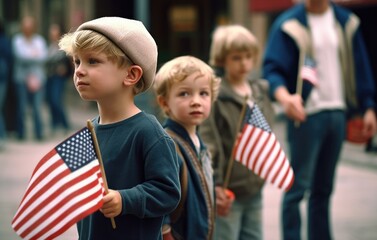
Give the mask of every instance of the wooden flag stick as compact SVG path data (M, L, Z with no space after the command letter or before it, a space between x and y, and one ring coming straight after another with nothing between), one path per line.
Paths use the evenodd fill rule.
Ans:
M301 96L302 96L303 80L301 74L301 69L304 64L304 57L305 57L303 52L301 52L299 58L299 71L297 79L296 89L296 93ZM294 125L297 129L300 125L300 122L296 120L295 122L294 120Z
M106 195L108 192L108 185L107 183L105 171L102 159L100 150L97 139L93 124L92 124L91 120L87 120L87 126L91 133L93 142L94 144L95 150L97 154L100 165L100 167L102 175L105 191ZM114 218L110 218L113 229L117 228L116 227L115 221Z
M238 134L241 130L241 126L245 116L246 109L248 98L248 96L245 96L244 104L243 104L241 112L240 117L237 128L237 133L235 137L234 143L232 149L231 155L229 156L227 169L225 179L224 177L223 188L226 189L228 187L232 170L234 161L234 157L233 155L236 144L237 138L238 138Z

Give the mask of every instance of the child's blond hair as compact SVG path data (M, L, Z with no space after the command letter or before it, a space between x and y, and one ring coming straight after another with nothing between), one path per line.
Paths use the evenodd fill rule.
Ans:
M72 33L64 34L59 43L59 47L69 55L71 56L78 52L82 52L91 51L103 53L112 61L120 66L120 67L131 63L127 56L123 53L121 49L114 44L107 38L101 34L98 33L91 30L83 30Z
M120 68L132 65L132 62L118 46L113 43L106 37L94 31L90 30L82 30L66 34L60 39L59 44L60 49L66 52L66 54L72 56L77 53L82 52L91 51L105 54L109 60L115 64ZM140 90L144 88L144 82L139 80L134 89L134 93L136 94L140 92Z
M155 81L153 86L157 96L167 97L173 84L181 82L191 75L191 74L199 72L201 75L210 80L211 88L211 100L215 101L218 95L220 83L221 80L215 76L213 69L207 64L203 61L195 57L191 56L181 56L167 62L160 68L156 75Z
M256 38L249 30L244 27L240 25L224 25L216 28L212 36L212 41L210 51L210 57L209 64L214 67L224 67L225 58L230 51L249 51L252 55L255 62L256 62L259 54L259 49L258 42Z

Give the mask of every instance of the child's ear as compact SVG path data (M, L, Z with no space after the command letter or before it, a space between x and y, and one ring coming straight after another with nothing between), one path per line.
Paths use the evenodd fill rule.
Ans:
M123 82L127 86L135 85L141 78L143 74L143 71L141 67L137 65L133 65L127 68L127 74Z
M166 97L159 95L157 97L157 101L163 111L163 112L167 114L169 112L169 108Z

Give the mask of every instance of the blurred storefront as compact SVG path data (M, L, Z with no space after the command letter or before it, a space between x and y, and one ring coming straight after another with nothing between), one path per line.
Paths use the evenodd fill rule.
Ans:
M268 28L277 15L294 4L304 0L181 0L133 0L129 1L119 0L14 0L10 1L0 0L0 18L5 22L7 32L11 35L18 31L19 21L23 15L31 14L35 16L39 25L38 31L46 37L48 26L52 23L58 23L64 26L66 31L74 30L79 24L90 19L103 16L120 16L142 20L154 37L159 47L160 61L163 62L178 55L191 54L207 60L211 34L216 25L226 23L238 23L250 28L257 36L261 43L262 49L267 36ZM374 21L372 11L376 9L377 0L333 0L351 9L362 18L369 19L364 24L367 29Z
M19 31L19 22L23 15L32 15L37 19L39 32L46 37L48 26L52 23L58 23L65 27L66 31L74 30L78 25L87 20L103 16L118 16L139 19L145 24L155 38L159 47L160 59L162 62L175 56L186 54L192 54L204 59L207 58L211 32L216 24L220 22L228 21L228 0L133 0L129 1L119 0L14 0L10 1L4 0L0 0L0 18L5 22L7 34L12 35Z
M36 17L38 24L38 31L46 38L48 27L51 23L57 23L62 25L67 32L73 30L84 21L103 16L117 16L138 19L143 22L156 40L159 50L159 65L175 56L190 54L198 57L208 62L209 48L213 29L219 24L232 23L242 24L250 29L258 38L262 52L268 36L268 29L275 18L284 10L303 0L126 0L10 0L0 0L0 17L5 23L7 33L11 36L18 31L20 18L25 15L32 15ZM377 20L377 0L334 0L334 1L349 8L357 14L362 20L362 28L365 33L367 44L375 71L377 67L377 51L374 43L377 42L377 34L373 25Z

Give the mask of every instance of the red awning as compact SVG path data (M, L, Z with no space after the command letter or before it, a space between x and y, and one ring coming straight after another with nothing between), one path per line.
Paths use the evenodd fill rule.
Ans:
M333 0L334 2L344 6L358 6L373 5L377 5L377 0Z
M296 1L292 0L250 0L249 3L250 11L255 12L266 12L281 11L286 9L294 5ZM358 6L373 5L377 5L377 0L333 0L334 2L344 6Z

